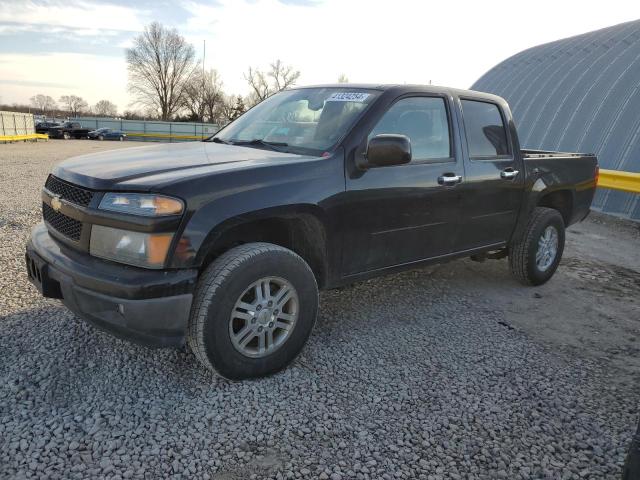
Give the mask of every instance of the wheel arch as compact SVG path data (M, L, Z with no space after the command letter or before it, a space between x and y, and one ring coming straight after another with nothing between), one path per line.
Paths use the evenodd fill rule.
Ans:
M211 230L202 244L196 255L195 264L201 270L205 269L213 260L231 248L243 244L253 242L262 242L271 243L292 250L308 263L314 274L319 287L326 285L328 276L327 243L327 228L323 211L319 208L312 205L300 205L286 208L272 208L249 214L239 215L226 220Z
M543 192L538 199L536 206L539 207L545 207L554 209L559 211L564 221L565 226L569 226L572 222L573 216L574 192L570 189L561 189L557 190Z

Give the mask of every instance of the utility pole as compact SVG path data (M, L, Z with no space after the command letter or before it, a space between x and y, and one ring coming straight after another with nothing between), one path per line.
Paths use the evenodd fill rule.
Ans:
M206 46L206 39L203 39L203 51L202 74L202 94L201 98L204 99L205 91L205 68ZM201 104L200 108L203 113L200 119L203 124L204 122L204 110L202 105ZM204 127L205 126L201 125L201 136L203 139L204 135Z

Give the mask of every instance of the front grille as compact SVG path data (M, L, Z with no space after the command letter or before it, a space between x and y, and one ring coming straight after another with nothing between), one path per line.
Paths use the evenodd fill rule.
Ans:
M45 184L46 189L63 199L75 204L83 206L88 206L93 197L93 192L66 182L59 179L53 175L49 175Z
M54 210L47 204L43 203L43 219L55 230L64 236L74 241L78 242L80 239L82 231L82 223L63 214Z

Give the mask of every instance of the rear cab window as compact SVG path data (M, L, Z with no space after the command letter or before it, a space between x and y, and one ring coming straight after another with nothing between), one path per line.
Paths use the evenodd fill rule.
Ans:
M511 158L511 151L505 126L504 118L498 106L493 103L477 100L461 99L467 144L470 159Z

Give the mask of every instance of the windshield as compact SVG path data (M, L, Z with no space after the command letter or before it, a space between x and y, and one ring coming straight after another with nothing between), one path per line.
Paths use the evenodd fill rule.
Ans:
M278 150L320 155L335 146L349 130L359 116L378 96L380 92L373 90L336 87L308 88L284 91L265 100L230 124L213 137L214 141L236 144L247 144L259 148L272 147Z

